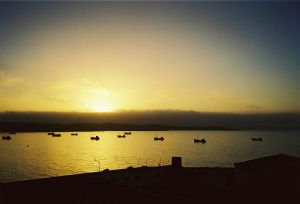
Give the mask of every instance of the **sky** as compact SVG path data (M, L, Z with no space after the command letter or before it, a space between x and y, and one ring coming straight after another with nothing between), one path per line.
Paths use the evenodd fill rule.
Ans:
M0 2L0 112L22 112L26 111L49 112L97 112L167 110L224 113L300 113L300 107L300 11L300 2L22 2Z

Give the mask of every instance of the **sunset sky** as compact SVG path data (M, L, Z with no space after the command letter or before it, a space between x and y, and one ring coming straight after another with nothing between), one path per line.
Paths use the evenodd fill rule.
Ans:
M194 2L190 3L168 2L121 3L95 2L84 3L76 2L58 2L52 3L38 2L14 3L0 2L0 111L52 111L101 112L127 110L191 110L203 112L261 113L280 112L300 112L300 2L295 2L210 2Z

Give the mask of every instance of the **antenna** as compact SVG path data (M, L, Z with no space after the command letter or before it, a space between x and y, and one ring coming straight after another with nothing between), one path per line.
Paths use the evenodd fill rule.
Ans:
M99 161L96 159L93 160L96 161L98 164L98 170L100 173L100 161Z
M138 164L138 168L140 165L140 159L137 160Z

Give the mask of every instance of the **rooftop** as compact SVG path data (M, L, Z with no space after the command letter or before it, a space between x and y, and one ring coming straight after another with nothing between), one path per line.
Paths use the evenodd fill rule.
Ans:
M255 170L270 169L296 169L300 169L300 158L283 154L275 154L277 155L268 156L252 160L245 161L237 163L234 164L237 169L245 169L252 170L257 169Z

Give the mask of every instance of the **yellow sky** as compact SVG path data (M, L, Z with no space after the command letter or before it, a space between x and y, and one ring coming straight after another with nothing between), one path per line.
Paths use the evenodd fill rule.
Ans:
M261 112L292 111L299 110L299 105L287 90L287 81L283 79L275 72L268 72L268 67L275 66L271 62L262 60L261 56L254 52L250 44L228 37L225 33L221 34L201 26L173 22L168 19L144 19L143 24L137 20L109 18L103 21L80 19L51 23L44 25L32 26L28 34L17 40L17 46L11 48L3 58L7 63L0 64L0 86L1 102L0 111L94 111L98 112L122 110L143 110L162 109L191 110L211 112Z

